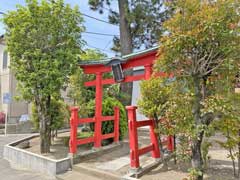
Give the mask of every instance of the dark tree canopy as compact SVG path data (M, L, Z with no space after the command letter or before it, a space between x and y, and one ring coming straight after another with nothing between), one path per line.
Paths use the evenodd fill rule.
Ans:
M154 45L158 44L159 39L163 32L162 24L165 20L169 18L171 10L165 6L162 0L128 0L128 7L125 7L126 12L132 38L132 42L133 48L139 48L144 46L146 48L152 47ZM95 11L99 11L99 13L104 13L107 11L109 15L109 23L119 25L120 18L118 11L112 8L113 1L109 0L89 0L89 4L91 9ZM113 37L114 46L111 48L116 51L119 51L120 43L119 37Z

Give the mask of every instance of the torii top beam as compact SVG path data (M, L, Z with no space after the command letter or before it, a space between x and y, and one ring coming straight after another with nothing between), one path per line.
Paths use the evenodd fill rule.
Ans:
M152 61L156 60L158 46L152 48L142 51L141 51L124 56L121 57L122 66L123 70L130 69L138 66L142 66L149 65L155 63ZM102 60L96 61L81 61L79 64L81 68L83 68L84 73L87 74L95 74L98 72L104 73L112 71L110 66L106 66L113 58L111 59Z

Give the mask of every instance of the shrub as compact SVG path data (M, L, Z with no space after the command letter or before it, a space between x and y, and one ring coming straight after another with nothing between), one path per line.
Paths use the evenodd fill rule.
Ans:
M50 109L51 121L51 132L56 131L64 126L64 123L66 123L68 119L69 121L70 115L67 106L62 100L59 100L51 99ZM35 105L32 105L32 116L31 121L33 122L35 129L39 130L39 120L36 107Z
M126 112L124 107L122 103L116 99L111 97L105 97L107 98L103 98L102 107L102 115L105 116L110 116L114 115L114 108L115 106L119 107L120 111L120 126L119 130L120 134L120 140L122 140L127 131L127 121ZM114 131L114 126L113 121L107 121L102 123L102 134L106 134L111 133ZM88 103L88 107L87 108L89 113L89 117L93 117L94 116L95 108L95 101L93 100ZM93 131L94 127L93 124L91 124L91 128Z

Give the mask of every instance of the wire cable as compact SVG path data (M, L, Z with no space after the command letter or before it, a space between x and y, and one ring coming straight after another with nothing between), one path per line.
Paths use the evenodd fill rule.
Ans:
M118 25L110 23L110 22L97 18L84 13L81 13L83 16L96 20L100 22L103 22L114 26L118 26Z
M96 47L88 44L85 45L88 46L90 48L98 49L99 50L104 51L108 53L113 53L111 51L107 51L107 50Z
M121 36L119 35L111 34L101 33L97 32L93 32L85 31L86 32L82 32L84 33L97 35L108 36Z
M104 50L108 48L107 47L112 43L112 40L110 40L106 45L104 48Z

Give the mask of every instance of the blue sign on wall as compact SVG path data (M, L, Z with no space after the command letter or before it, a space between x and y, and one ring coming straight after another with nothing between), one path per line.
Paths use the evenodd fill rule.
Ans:
M11 102L11 94L9 93L3 93L3 104L10 104Z

